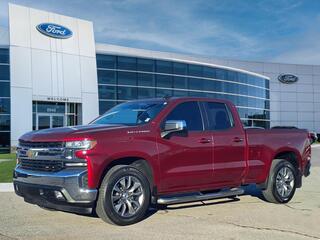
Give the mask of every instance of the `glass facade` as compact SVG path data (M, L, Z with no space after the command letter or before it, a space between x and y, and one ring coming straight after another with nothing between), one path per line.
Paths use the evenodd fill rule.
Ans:
M270 127L270 105L269 80L253 75L226 69L186 63L130 57L97 54L97 59L99 95L99 112L102 114L115 105L121 102L135 99L174 96L180 97L187 96L217 98L230 100L236 105L242 121L245 126L254 126L268 128Z
M9 54L9 49L5 48L0 48L0 153L10 152L10 75Z

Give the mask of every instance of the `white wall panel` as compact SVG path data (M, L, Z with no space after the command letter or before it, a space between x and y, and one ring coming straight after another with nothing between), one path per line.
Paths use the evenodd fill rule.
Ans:
M298 121L298 127L302 129L304 129L313 130L314 128L314 122L312 121Z
M52 96L51 95L52 84L51 77L51 54L49 51L36 49L32 49L31 51L32 59L32 73L33 91L33 95L37 96L38 95Z
M280 91L280 83L278 82L270 82L270 91Z
M298 111L308 112L309 111L314 111L313 104L314 103L309 103L299 102L297 103L298 107Z
M297 111L297 103L295 102L280 102L280 105L281 111Z
M270 108L271 112L274 111L280 111L281 110L280 106L280 102L278 101L272 101L271 99L270 104Z
M298 127L298 122L296 121L281 121L280 124L282 126L293 126Z
M272 99L272 101L280 101L281 94L279 93L281 92L271 91L270 92L270 99Z
M297 95L297 99L296 100L300 102L313 102L313 93L299 93L298 91Z
M32 88L32 84L31 65L31 49L29 48L20 47L16 46L11 46L10 49L10 60L11 82L11 86L22 87Z
M63 81L64 95L67 96L71 96L74 98L81 98L81 84L80 65L80 61L79 56L66 54L63 54L63 62L64 66L68 66L68 68L63 68Z
M283 92L297 92L297 84L280 84L280 90Z
M318 102L319 104L320 100L320 94L318 93L314 93L313 97L314 95L314 102ZM315 110L316 110L316 109L315 108Z
M265 72L263 73L279 73L280 70L279 65L280 64L274 63L266 63L262 64L264 65L263 71Z
M99 116L99 111L97 101L98 103L98 94L96 93L83 93L83 100L82 104L83 112L83 124L87 124L90 122L95 118Z
M10 4L9 5L9 16L10 38L10 45L17 46L26 47L30 47L31 43L30 42L30 30L29 32L30 26L29 9L21 6ZM15 29L12 32L11 29Z
M63 60L63 54L59 52L57 52L57 77L58 75L57 83L57 87L58 95L56 96L63 97L65 96L64 91L64 73L63 75L64 67L65 66Z
M11 90L11 145L16 146L18 142L19 137L25 133L32 130L32 88L26 88L12 87Z
M279 64L280 70L279 68L280 73L292 74L296 74L297 72L297 65L293 64Z
M51 52L51 80L52 78L51 85L51 94L54 96L59 96L58 91L58 60L57 52Z
M65 53L76 55L79 55L79 38L77 20L74 18L72 18L64 16L60 16L61 25L62 25L72 30L73 31L73 35L71 38L59 40L61 43L62 48L62 52Z
M311 66L313 67L313 74L317 74L320 75L320 65L315 65Z
M297 101L297 93L295 92L277 92L278 96L279 94L280 96L281 101L286 101L291 102L289 101L293 102Z
M314 121L314 113L312 112L298 112L298 121Z
M316 94L320 94L320 84L318 85L319 84L315 84L314 86L313 84L313 89L315 93Z
M84 56L91 57L95 58L95 53L96 55L95 48L95 44L93 28L92 22L90 22L78 19L78 25L79 41L79 45L80 55Z
M297 75L298 73L300 77L301 74L312 74L313 70L313 69L312 65L297 65Z
M313 84L313 75L309 74L297 74L299 79L298 82L298 83L309 84Z
M45 23L49 21L49 14L46 12L34 9L30 9L30 31L29 29L31 36L31 48L38 49L40 49L50 51L51 49L50 42L50 38L40 33L35 27L41 23Z
M281 121L297 121L297 113L296 111L290 112L286 112L282 111L280 114L281 118Z
M81 63L80 61L81 70L82 88L83 92L93 93L97 93L98 91L97 73L96 66L96 60L93 58L89 57L85 57L81 56L80 59Z
M313 92L313 85L309 84L303 84L300 83L296 84L297 88L297 92L306 92L310 93Z
M270 119L273 121L280 121L280 112L276 111L271 111L270 114Z

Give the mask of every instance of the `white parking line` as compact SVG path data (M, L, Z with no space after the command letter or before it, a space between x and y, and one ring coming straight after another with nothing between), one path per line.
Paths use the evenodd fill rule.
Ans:
M13 184L11 183L0 183L0 192L12 192L14 191Z
M319 148L320 146L320 144L314 144L310 146L313 148Z

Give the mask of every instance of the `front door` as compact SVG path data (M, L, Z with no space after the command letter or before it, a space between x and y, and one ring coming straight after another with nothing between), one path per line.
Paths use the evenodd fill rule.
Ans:
M185 120L187 127L188 134L174 134L167 139L165 138L159 138L158 142L159 156L159 160L161 172L161 183L158 191L164 192L185 191L205 188L212 183L212 160L213 150L211 138L211 133L207 133L204 131L203 121L198 102L193 101L191 102L185 102L178 105L168 115L164 121L169 120Z
M62 127L65 126L65 116L62 114L39 114L38 113L37 118L36 130L40 130L50 128Z

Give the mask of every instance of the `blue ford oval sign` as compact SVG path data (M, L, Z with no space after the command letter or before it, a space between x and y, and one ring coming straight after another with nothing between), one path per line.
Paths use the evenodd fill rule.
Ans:
M296 82L298 81L298 77L292 74L281 74L278 76L278 80L283 83L287 84L291 84Z
M64 26L52 23L42 23L36 26L36 27L39 32L47 36L55 38L64 39L70 38L73 34L71 30Z

